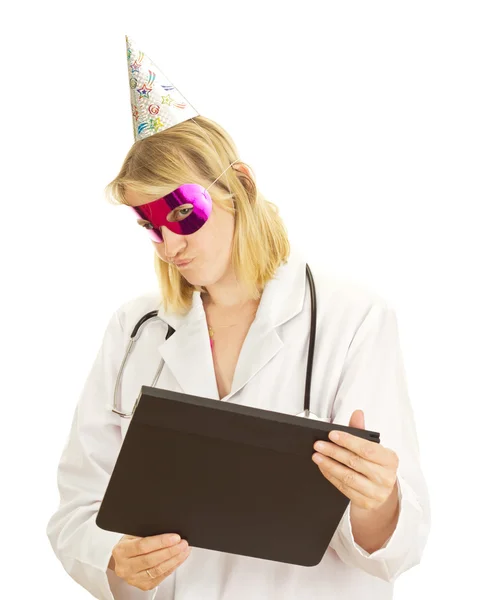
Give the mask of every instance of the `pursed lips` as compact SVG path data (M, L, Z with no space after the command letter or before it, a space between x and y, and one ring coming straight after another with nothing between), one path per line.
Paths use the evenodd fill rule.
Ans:
M193 259L189 259L191 260L185 261L174 263L176 267L182 267L186 266L191 263Z

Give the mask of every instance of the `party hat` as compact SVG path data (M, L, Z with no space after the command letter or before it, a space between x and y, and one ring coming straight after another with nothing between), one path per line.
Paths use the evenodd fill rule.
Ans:
M138 49L132 40L126 35L127 58L134 137L135 141L145 138L199 115L194 108L145 53Z

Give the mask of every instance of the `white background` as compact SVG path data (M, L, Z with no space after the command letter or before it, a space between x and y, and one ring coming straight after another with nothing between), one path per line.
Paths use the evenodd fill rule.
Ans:
M126 300L156 287L152 245L123 207L110 206L103 197L103 187L116 175L133 141L124 34L134 39L201 114L219 122L234 137L243 160L253 167L260 190L280 207L292 240L300 243L307 257L320 254L331 270L369 285L387 298L396 309L423 466L431 494L432 528L421 564L400 576L395 585L395 599L459 596L482 597L487 586L489 524L487 487L489 398L489 193L490 121L488 3L471 1L353 2L229 2L29 3L3 9L2 42L2 220L2 447L3 477L2 586L11 584L24 597L87 598L90 594L69 578L53 554L44 531L57 505L56 469L81 389L112 312ZM25 586L40 585L39 595Z

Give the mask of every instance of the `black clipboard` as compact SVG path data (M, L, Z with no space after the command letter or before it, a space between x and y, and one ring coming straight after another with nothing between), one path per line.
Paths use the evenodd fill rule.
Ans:
M321 561L350 500L325 478L311 459L316 440L327 440L329 431L336 429L379 443L381 434L375 432L146 386L142 386L135 411L129 426L96 518L96 525L105 530L143 537L166 533L178 533L191 546L304 566L315 566Z

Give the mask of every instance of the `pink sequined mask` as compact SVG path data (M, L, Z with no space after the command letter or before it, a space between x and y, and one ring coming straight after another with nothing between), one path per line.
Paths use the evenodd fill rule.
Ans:
M141 224L148 232L152 240L158 243L163 243L161 227L165 226L174 233L188 235L194 233L202 227L209 217L212 206L212 199L207 189L198 184L187 183L180 186L170 193L160 198L139 206L129 207L138 219L146 222Z

